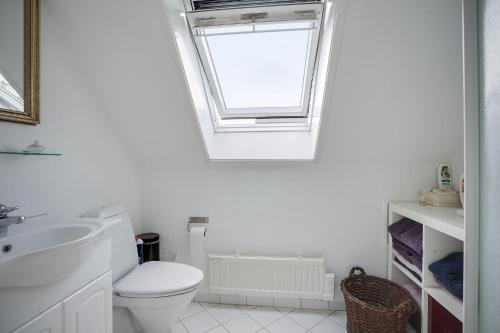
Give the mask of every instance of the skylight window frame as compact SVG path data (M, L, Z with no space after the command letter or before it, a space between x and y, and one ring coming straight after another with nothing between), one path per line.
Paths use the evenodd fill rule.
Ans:
M291 122L293 127L293 118L303 118L306 123L310 115L315 67L318 49L320 42L324 7L322 2L312 4L293 4L253 8L239 8L191 12L186 13L193 42L196 47L201 65L209 86L211 95L218 113L219 120L226 121L242 119L253 119L257 122L261 119L283 119L283 123ZM307 50L303 76L301 102L299 107L290 107L280 108L276 107L238 108L227 109L225 103L223 93L219 84L215 67L206 51L211 52L205 37L210 34L203 35L203 29L213 27L238 26L271 23L286 23L302 22L310 22ZM237 19L244 14L269 12L269 17L252 19L246 21ZM298 29L273 29L268 31L293 31ZM265 33L269 30L264 30L250 33Z

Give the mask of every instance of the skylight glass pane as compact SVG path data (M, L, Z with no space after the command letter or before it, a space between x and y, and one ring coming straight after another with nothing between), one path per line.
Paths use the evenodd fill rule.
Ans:
M301 107L310 33L310 22L262 24L251 26L254 32L246 33L239 26L235 32L226 27L223 31L212 29L206 29L206 45L221 92L223 101L227 109L249 108L265 108L271 112L270 108L278 108ZM274 30L271 32L260 32L263 30ZM304 30L288 30L290 29L306 29ZM222 31L223 35L216 35Z

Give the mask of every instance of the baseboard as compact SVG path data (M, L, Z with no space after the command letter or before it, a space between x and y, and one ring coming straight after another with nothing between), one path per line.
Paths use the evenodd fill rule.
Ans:
M195 301L206 303L229 304L248 306L266 306L290 308L305 309L324 310L341 311L345 310L345 305L343 301L336 301L326 302L319 300L293 299L291 298L279 298L255 296L227 295L221 295L209 293L198 293L195 297Z

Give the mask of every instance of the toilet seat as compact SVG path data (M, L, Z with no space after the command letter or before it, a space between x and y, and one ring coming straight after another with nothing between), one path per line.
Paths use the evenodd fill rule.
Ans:
M114 284L114 289L117 294L122 297L137 298L152 298L173 296L187 293L197 288L203 279L203 275L202 271L194 267L178 263L154 261L147 262L135 268Z

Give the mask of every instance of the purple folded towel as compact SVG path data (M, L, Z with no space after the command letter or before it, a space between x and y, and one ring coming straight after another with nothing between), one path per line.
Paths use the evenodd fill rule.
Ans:
M422 278L420 274L414 271L409 267L407 266L401 261L396 257L395 256L394 261L402 266L406 269L407 269L409 273L413 275L418 281L422 282Z
M420 224L407 218L403 218L403 219L389 226L388 230L392 237L397 240L404 244L413 250L422 257L423 249L422 240L423 228L422 224Z
M392 243L393 245L393 249L406 260L413 265L417 266L421 271L422 269L422 256L420 255L412 249L407 246L396 239L393 239Z

